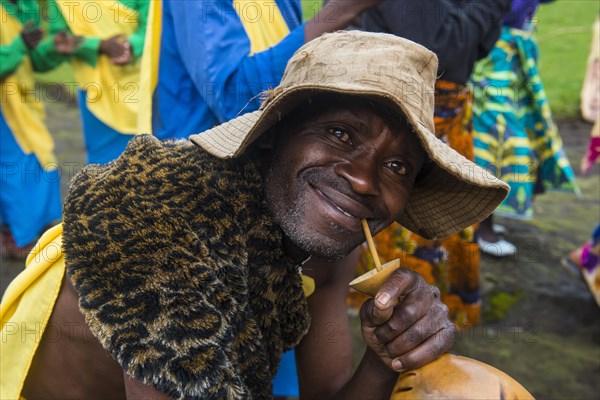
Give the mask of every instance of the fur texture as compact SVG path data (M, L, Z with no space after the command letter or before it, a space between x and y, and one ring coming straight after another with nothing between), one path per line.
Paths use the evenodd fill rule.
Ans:
M74 178L64 211L64 243L67 271L79 295L79 304L89 326L104 347L110 351L128 374L172 396L180 398L223 399L271 398L273 378L282 352L296 345L308 328L309 318L300 276L292 261L283 253L281 231L271 218L263 198L262 182L253 164L246 159L224 161L214 158L186 141L160 142L149 135L133 138L124 154L117 160L105 166L90 165Z

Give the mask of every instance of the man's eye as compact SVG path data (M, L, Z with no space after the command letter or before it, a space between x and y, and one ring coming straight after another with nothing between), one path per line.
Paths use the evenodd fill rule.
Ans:
M351 144L350 135L344 130L340 128L330 128L329 131L332 134L338 139L343 142Z
M409 172L408 171L405 164L397 160L395 160L387 162L387 167L389 168L395 173L399 175L405 175Z

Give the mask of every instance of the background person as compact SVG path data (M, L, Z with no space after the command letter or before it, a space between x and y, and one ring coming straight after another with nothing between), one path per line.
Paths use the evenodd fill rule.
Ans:
M122 153L131 137L137 133L137 118L139 106L139 61L144 45L149 0L117 0L105 1L99 0L76 2L65 0L51 0L49 7L53 17L66 33L59 36L56 41L56 51L71 56L71 61L78 85L78 99L88 163L106 163L116 158Z
M32 244L47 225L61 218L60 177L57 162L54 153L54 142L44 123L45 118L42 100L35 93L34 71L47 71L59 65L65 58L53 54L53 39L59 28L54 23L49 23L49 33L45 34L40 27L41 19L39 5L35 0L0 0L0 88L1 92L0 119L0 162L1 166L0 221L3 225L2 230L3 256L24 258Z
M498 228L494 229L493 215L516 219L533 219L533 202L534 196L548 189L558 189L579 193L574 174L563 148L562 141L553 118L548 100L538 71L538 47L533 35L532 19L540 2L539 0L515 0L510 13L505 18L500 38L487 58L477 64L472 77L474 96L473 118L475 146L475 162L511 185L511 192L499 208L479 225L477 233L481 251L496 256L510 256L516 253L516 246L501 237Z

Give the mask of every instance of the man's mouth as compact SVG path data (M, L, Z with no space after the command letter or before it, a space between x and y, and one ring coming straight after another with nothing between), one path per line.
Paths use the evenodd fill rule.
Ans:
M350 232L362 232L361 219L373 219L373 214L367 206L347 195L327 186L323 186L319 187L311 185L315 193L320 200L321 206L316 209L323 217Z
M335 206L336 208L344 214L349 217L358 218L346 211L340 207L336 205Z

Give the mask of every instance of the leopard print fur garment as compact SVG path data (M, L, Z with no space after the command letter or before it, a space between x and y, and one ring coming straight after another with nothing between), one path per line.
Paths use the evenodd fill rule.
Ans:
M64 244L67 272L79 296L79 305L93 333L129 375L174 397L190 399L260 399L272 397L272 383L282 352L296 345L308 329L309 319L300 276L291 259L283 253L281 229L273 222L263 198L262 181L249 159L221 160L210 156L187 141L161 142L150 136L134 137L121 158L104 166L90 165L74 178L64 210Z

